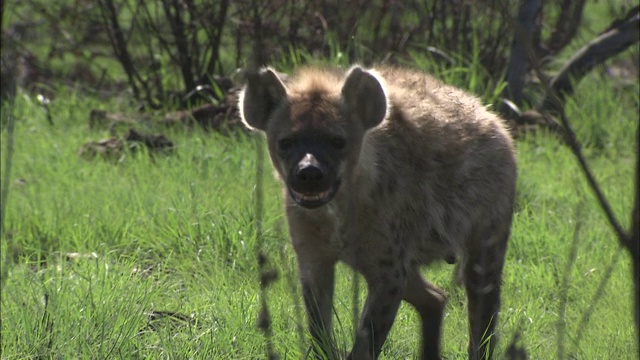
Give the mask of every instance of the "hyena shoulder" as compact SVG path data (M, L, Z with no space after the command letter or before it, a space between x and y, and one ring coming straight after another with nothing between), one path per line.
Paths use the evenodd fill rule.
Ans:
M412 132L418 136L426 137L433 141L440 139L447 143L456 142L463 142L469 138L481 138L485 136L494 137L498 135L500 141L511 142L511 138L508 134L504 121L487 109L476 96L470 94L456 87L445 84L428 74L417 71L400 68L383 67L376 70L385 81L386 89L391 105L397 111L391 112L390 121L407 121L416 129Z
M380 126L371 130L365 140L362 153L368 160L365 164L374 164L376 174L388 172L407 177L413 182L436 181L441 180L446 182L456 177L461 181L470 176L492 177L502 173L510 183L515 176L515 153L512 139L504 121L485 107L477 97L455 87L447 85L427 74L418 71L391 67L381 67L374 69L383 80L389 104L388 116ZM442 176L425 177L426 173ZM471 170L482 170L470 175ZM396 182L390 176L387 181ZM375 172L370 169L366 173Z

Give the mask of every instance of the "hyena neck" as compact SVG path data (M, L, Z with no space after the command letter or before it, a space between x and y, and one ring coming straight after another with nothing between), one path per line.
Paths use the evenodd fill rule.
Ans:
M370 189L365 189L363 185L368 184L375 184L378 177L377 160L377 156L375 142L375 135L376 129L372 129L365 134L354 174L354 182L359 185L352 190L362 193L367 194Z

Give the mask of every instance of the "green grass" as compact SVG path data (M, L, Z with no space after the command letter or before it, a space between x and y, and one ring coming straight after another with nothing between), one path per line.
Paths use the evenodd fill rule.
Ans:
M174 156L127 155L119 162L82 160L76 153L82 144L108 135L88 130L88 113L93 108L129 110L115 99L107 103L70 92L59 94L50 106L55 126L51 127L33 98L21 93L16 100L15 151L11 176L7 181L5 157L6 131L2 131L2 180L11 182L6 215L6 235L2 240L3 270L9 270L2 296L2 359L57 358L266 358L265 339L256 326L261 294L258 281L257 252L264 251L281 276L267 291L277 353L284 359L301 359L308 344L298 330L304 319L295 272L295 260L286 235L279 188L265 160L264 237L259 245L255 230L255 151L252 138L241 134L231 137L179 129L163 130L178 146ZM565 359L634 359L637 352L632 316L631 260L621 251L572 154L551 135L542 134L518 142L519 173L517 206L505 272L500 334L499 356L517 331L531 359L557 358L559 342ZM616 214L627 227L632 203L639 86L616 88L612 82L592 75L582 82L567 111L585 146L585 153ZM446 291L449 299L444 322L443 354L446 359L464 358L468 340L464 291L454 283L451 265L439 265L424 270L428 277ZM414 358L418 349L418 316L403 304L383 354L382 359ZM340 348L348 349L352 341L352 273L342 265L338 272L335 331ZM573 240L577 239L575 260L567 272ZM93 254L97 256L68 260L68 253ZM608 270L611 276L599 294L597 289ZM360 305L366 292L360 286ZM10 263L3 262L8 251ZM581 320L592 310L587 322Z

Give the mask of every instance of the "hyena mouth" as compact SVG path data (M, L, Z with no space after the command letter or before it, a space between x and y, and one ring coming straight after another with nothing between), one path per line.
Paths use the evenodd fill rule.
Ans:
M295 202L299 205L306 208L311 209L317 208L329 202L333 198L337 191L339 186L339 182L336 182L332 187L325 191L320 192L308 193L304 193L298 192L289 187L289 191L290 195Z

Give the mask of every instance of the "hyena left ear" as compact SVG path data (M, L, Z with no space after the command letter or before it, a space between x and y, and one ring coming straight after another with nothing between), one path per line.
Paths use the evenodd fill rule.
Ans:
M247 77L247 84L241 92L239 98L239 105L240 115L243 122L248 127L253 129L266 130L268 120L278 104L286 99L287 95L285 86L276 74L271 68L263 69L256 73L250 73Z
M381 123L386 116L387 110L387 97L384 89L378 78L370 72L365 70L358 66L354 66L349 72L341 91L343 99L349 111L355 114L367 129L374 127Z

